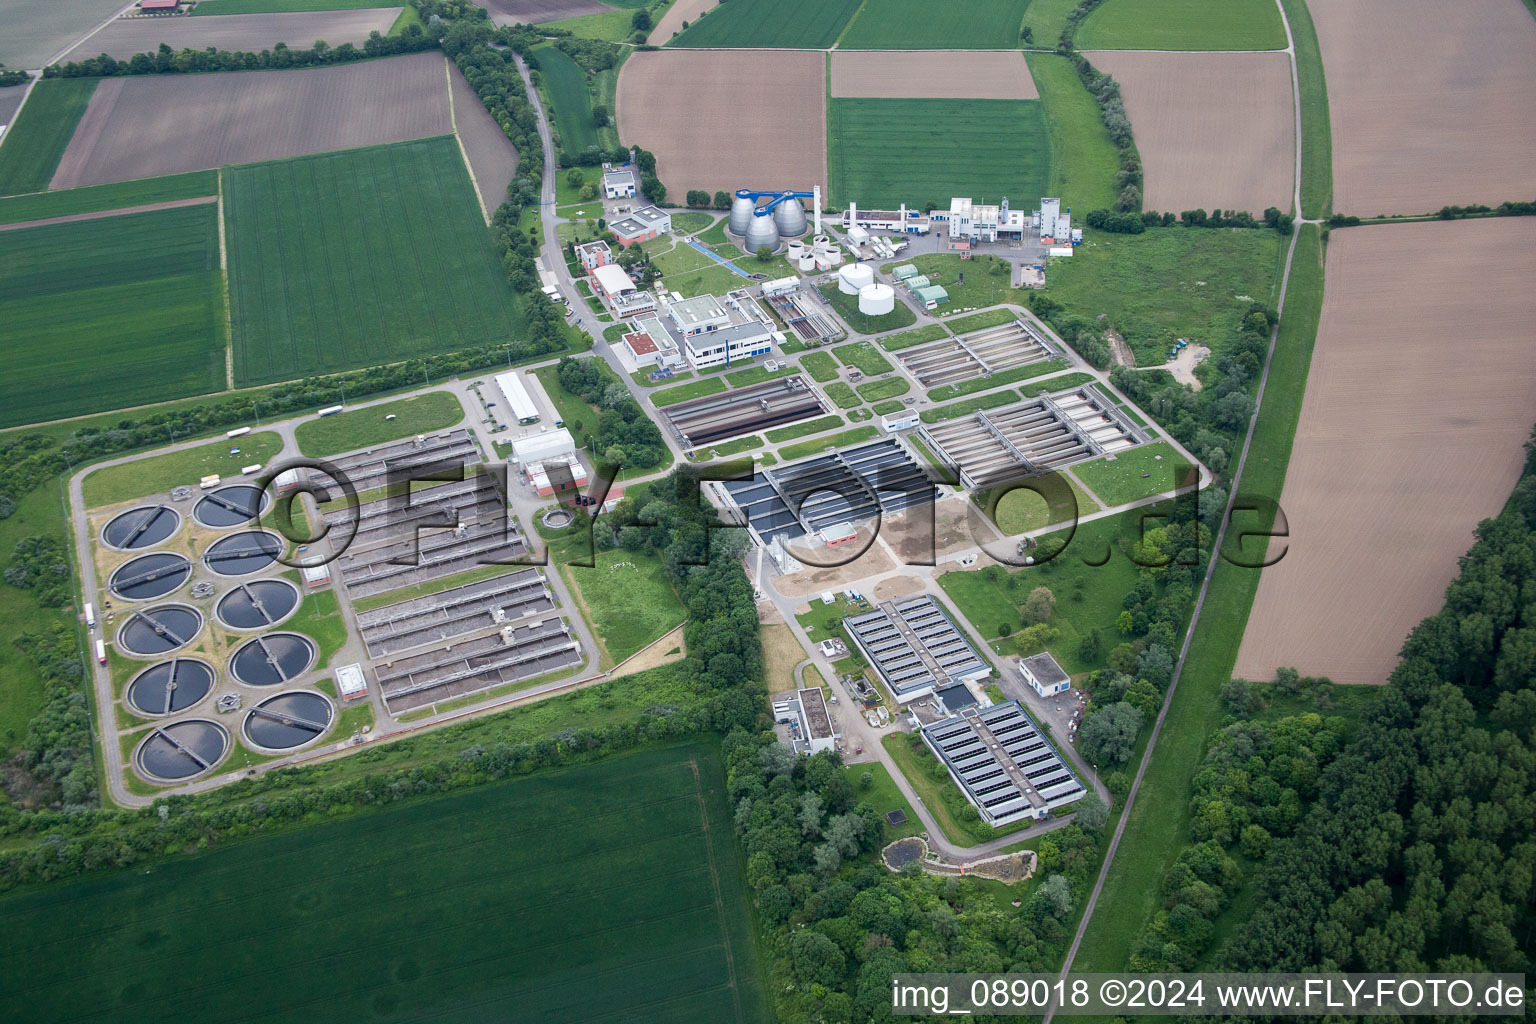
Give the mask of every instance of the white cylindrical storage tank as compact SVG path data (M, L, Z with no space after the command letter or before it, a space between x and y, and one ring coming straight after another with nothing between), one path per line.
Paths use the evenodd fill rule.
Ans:
M890 313L894 310L895 298L894 291L891 286L883 283L872 283L860 290L858 305L860 312L867 315L876 316Z
M788 242L787 256L790 260L797 260L803 258L807 252L805 244L801 239L794 239Z
M800 271L808 273L813 272L817 269L817 265L815 257L811 254L809 250L806 250L798 261L797 267Z
M863 288L875 282L873 272L868 266L858 263L854 263L841 268L839 272L839 288L842 293L848 295L857 295Z

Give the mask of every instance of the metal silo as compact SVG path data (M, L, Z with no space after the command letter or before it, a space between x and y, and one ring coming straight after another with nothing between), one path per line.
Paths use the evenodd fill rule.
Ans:
M775 223L781 235L788 237L798 237L807 231L807 218L803 207L798 199L783 199L775 208L773 214Z
M772 217L753 215L750 224L746 227L744 250L749 254L754 253L761 247L765 245L774 250L778 248L780 241L779 231Z
M747 190L740 190L736 195L732 203L728 223L730 232L738 236L742 236L746 234L752 220L756 206L755 200L751 198L750 194L744 194Z

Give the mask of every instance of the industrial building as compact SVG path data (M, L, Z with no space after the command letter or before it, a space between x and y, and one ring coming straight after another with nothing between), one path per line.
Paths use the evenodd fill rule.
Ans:
M702 447L762 430L826 414L832 408L819 391L799 374L663 407L662 412L683 448Z
M352 700L365 696L367 691L366 679L361 663L353 663L337 667L334 674L341 700Z
M850 241L860 244L868 240L868 232L878 230L909 234L927 234L931 230L933 221L928 213L910 209L903 203L897 211L860 210L856 204L850 203L848 209L842 214L841 225L845 232L849 234ZM853 234L855 229L864 233L862 237L857 237Z
M665 330L647 331L642 323L636 325L634 331L624 334L622 340L623 349L621 354L637 369L647 366L659 366L665 368L678 369L684 365L684 359L677 345Z
M969 198L952 198L947 224L948 248L954 251L968 251L977 243L993 243L999 241L1022 241L1029 226L1022 211L1011 209L1007 198L1003 197L999 205L976 204Z
M521 375L513 372L509 372L496 375L495 382L505 401L512 417L519 424L529 424L537 422L540 418L538 410L525 385Z
M612 252L606 241L600 239L585 243L574 244L574 251L582 267L589 273L599 267L614 263Z
M636 243L650 240L671 231L670 214L654 206L648 206L609 222L608 227L614 234L621 246L626 248Z
M871 611L844 618L844 628L899 703L905 704L941 689L990 676L991 671L937 601L925 594L883 603Z
M594 267L589 276L594 292L609 310L620 317L632 317L654 312L657 307L655 298L647 291L639 289L626 271L613 263Z
M1049 652L1044 652L1019 660L1019 669L1024 679L1040 697L1049 697L1070 689L1070 678Z
M784 336L775 329L773 322L744 289L737 289L722 299L707 295L688 299L664 294L659 314L638 322L637 327L661 348L658 338L666 336L692 367L700 370L749 360L772 352L775 343L783 344Z
M1013 406L977 412L968 417L919 427L921 437L942 463L956 470L965 488L983 489L1011 479L1045 474L1073 463L1124 450L1146 442L1150 436L1092 384L1038 396Z
M950 776L987 823L1000 827L1024 819L1046 819L1051 811L1079 800L1087 791L1017 700L982 708L969 706L951 717L920 728L923 741L944 764Z
M716 485L723 503L737 509L760 544L771 547L776 537L785 542L815 534L826 526L865 521L936 501L937 493L934 483L916 459L897 439L887 437L839 451L772 468L760 468L751 480L724 481Z
M585 486L589 478L585 468L576 454L576 445L569 431L562 427L515 439L512 443L513 459L528 482L542 498Z
M383 487L393 476L400 478L470 466L483 460L480 450L473 436L462 427L436 434L424 435L331 459L331 466L349 481L356 492L361 493Z
M776 696L772 704L775 721L788 726L792 746L798 754L807 755L835 748L836 741L842 737L829 715L822 690L815 688L808 688Z
M761 287L762 296L781 320L803 340L820 344L834 339L844 334L842 329L823 305L814 289L801 290L799 278L792 277L765 282Z
M633 198L636 194L638 182L637 175L632 167L626 166L615 168L605 163L602 183L605 199Z
M1020 318L1011 322L964 334L957 337L900 351L898 357L905 369L925 388L934 388L1043 362L1061 355L1057 345L1043 332L1026 319ZM907 281L921 280L918 275L908 274ZM899 266L896 270L898 276L907 268Z

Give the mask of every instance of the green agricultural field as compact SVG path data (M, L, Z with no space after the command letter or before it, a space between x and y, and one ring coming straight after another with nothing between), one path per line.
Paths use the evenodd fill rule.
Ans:
M590 1019L759 1023L767 1016L718 747L703 743L641 752L580 768L501 783L241 843L228 848L6 897L0 950L13 979L0 994L0 1015L37 1024L101 1015L123 1020L173 1019L183 1015L189 989L196 988L197 1017L211 1024L263 1016L278 1020L428 1019L457 1022L497 1017L530 1023Z
M47 190L63 154L94 92L98 80L85 78L58 78L39 81L5 136L5 145L0 147L0 195L12 195Z
M1157 442L1074 465L1071 472L1109 506L1123 505L1194 482L1190 478L1193 467L1166 442Z
M836 42L850 19L861 5L861 0L753 0L745 3L724 3L690 23L690 27L672 39L655 41L673 46L825 49Z
M837 347L831 350L832 355L843 365L857 368L870 377L893 371L893 365L869 342L856 342Z
M779 457L786 462L818 454L828 448L843 448L869 440L878 435L879 429L873 426L861 426L847 430L835 435L815 438L782 448L779 452Z
M1021 22L1032 0L972 0L947 6L942 17L936 17L931 0L866 0L838 45L844 49L1011 49L1019 45Z
M302 12L374 8L387 5L384 0L199 0L192 12L192 16Z
M668 578L658 555L615 549L597 553L593 567L560 564L560 571L578 592L583 610L604 648L606 667L621 662L681 624L687 615Z
M178 485L194 485L205 475L237 476L241 467L259 462L264 464L282 449L281 437L270 431L261 431L230 440L222 440L194 447L97 469L84 478L82 486L85 505L92 508L119 503L166 491ZM239 448L238 454L231 454L230 448Z
M843 204L851 200L863 205L947 203L950 197L958 195L994 202L1006 194L1018 198L1046 195L1051 178L1052 147L1048 143L1045 113L1039 100L886 99L834 98L828 102L828 151L832 201ZM899 158L893 158L891 139L903 139Z
M578 155L588 147L600 145L596 126L592 120L592 102L585 72L564 51L552 46L540 46L533 51L545 91L553 107L553 122L559 134L558 148L567 154Z
M1283 49L1287 42L1277 6L1272 0L1107 0L1080 23L1074 42L1079 49L1235 50Z
M4 323L6 370L0 382L0 427L29 423L222 390L225 383L225 315L218 271L219 257L216 206L203 205L0 232L0 323Z
M1048 189L1044 194L1062 198L1065 204L1085 213L1091 210L1112 207L1120 191L1117 183L1119 152L1104 127L1096 101L1083 85L1073 66L1066 57L1053 54L1027 53L1026 58L1041 98L1050 149L1050 171Z
M1286 240L1273 231L1256 229L1208 229L1175 227L1151 229L1140 235L1120 235L1098 232L1069 259L1053 263L1045 293L1079 315L1093 320L1103 313L1131 347L1140 366L1162 365L1171 341L1182 336L1206 342L1219 357L1223 343L1236 336L1238 323L1252 301L1272 307Z
M1076 7L1079 0L1031 0L1023 18L1023 28L1029 31L1029 38L1025 45L1049 50L1055 48L1066 23L1067 15Z
M305 421L295 428L295 438L302 454L312 458L322 458L374 446L390 441L445 429L458 424L464 417L464 410L456 396L448 392L436 391L421 395Z
M217 171L207 170L170 176L33 194L0 199L0 225L71 215L116 210L176 200L216 196L218 191Z
M520 334L521 316L482 218L455 140L447 137L237 167L224 172L236 384L262 383L511 341Z
M767 431L766 436L770 443L777 444L797 438L842 426L844 422L841 416L832 414L815 419Z

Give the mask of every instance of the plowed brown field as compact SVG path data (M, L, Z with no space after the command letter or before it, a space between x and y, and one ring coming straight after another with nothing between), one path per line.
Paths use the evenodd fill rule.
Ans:
M1361 216L1427 213L1449 204L1496 203L1536 196L1536 162L1531 159L1530 113L1536 109L1536 21L1518 0L1330 0L1309 5L1319 38L1330 106L1335 211Z
M1528 275L1536 260L1536 222L1524 218L1394 225L1335 231L1329 244L1326 295L1300 420L1281 500L1289 528L1288 551L1279 563L1263 572L1234 673L1251 679L1270 679L1281 665L1344 683L1384 683L1410 628L1436 611L1480 520L1499 512L1524 464L1522 446L1536 418L1536 365L1529 336L1536 306Z
M120 181L434 136L451 132L445 59L440 52L425 52L329 68L280 71L104 79L98 86L51 182L55 189Z
M122 60L139 53L155 53L162 42L174 49L215 47L222 50L259 52L280 42L292 49L308 49L319 39L334 47L344 43L363 44L372 30L387 33L402 9L399 5L367 9L262 14L228 15L217 17L143 17L116 20L66 54L65 60L81 60L105 53Z
M1021 51L998 50L982 51L941 50L923 51L854 51L840 50L831 52L830 88L832 97L913 98L1038 99L1038 92Z
M506 191L515 174L520 156L501 127L486 109L473 88L456 65L449 64L455 126L487 212L492 213L506 200Z
M490 12L491 20L498 25L509 25L519 23L536 24L609 11L617 8L595 0L478 0L479 4Z
M1288 55L1282 52L1244 53L1119 51L1092 51L1085 54L1098 69L1118 79L1145 169L1145 209L1178 212L1190 209L1246 210L1256 214L1271 205L1288 211L1292 204L1294 172L1294 116Z
M623 64L618 83L619 130L624 139L642 139L657 158L657 173L673 197L681 197L687 189L733 190L745 187L806 189L827 182L825 60L822 52L733 50L725 51L663 50L635 53Z

